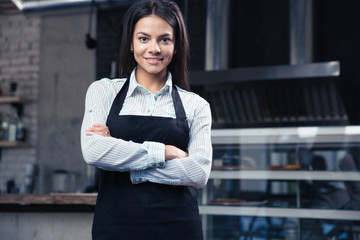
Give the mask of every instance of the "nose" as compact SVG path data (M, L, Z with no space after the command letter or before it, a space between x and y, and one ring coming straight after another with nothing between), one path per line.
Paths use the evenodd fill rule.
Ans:
M157 41L152 41L150 44L149 48L149 52L155 54L159 54L161 51L160 47Z

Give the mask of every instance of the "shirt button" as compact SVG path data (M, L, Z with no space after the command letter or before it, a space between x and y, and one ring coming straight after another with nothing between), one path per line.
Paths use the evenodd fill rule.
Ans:
M154 96L155 102L157 100L157 96Z
M146 111L148 112L146 113L150 113L150 109Z

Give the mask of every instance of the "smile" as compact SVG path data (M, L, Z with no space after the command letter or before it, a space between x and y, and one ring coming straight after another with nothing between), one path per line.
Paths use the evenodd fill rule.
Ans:
M164 58L145 58L148 63L152 64L156 64L160 63L163 59Z

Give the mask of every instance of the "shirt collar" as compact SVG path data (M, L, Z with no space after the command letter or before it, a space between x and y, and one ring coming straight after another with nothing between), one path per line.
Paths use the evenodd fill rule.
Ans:
M147 91L146 89L139 84L138 84L136 80L136 76L135 71L136 73L136 67L132 72L130 76L129 83L129 88L126 97L127 98L136 93L137 91L134 90L138 89L141 91ZM158 93L158 94L162 94L166 92L167 90L171 95L172 87L172 76L170 72L168 70L167 74L167 78L166 82L164 86Z

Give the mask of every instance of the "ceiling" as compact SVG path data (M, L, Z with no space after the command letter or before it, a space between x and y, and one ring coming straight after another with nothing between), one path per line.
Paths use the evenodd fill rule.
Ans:
M19 13L19 10L13 2L12 0L0 0L0 14L15 14Z
M133 0L0 0L0 13L5 14L19 13L19 11L24 12L42 11L43 10L63 8L71 8L75 7L88 6L93 3L97 7L103 7L126 6L135 1Z

